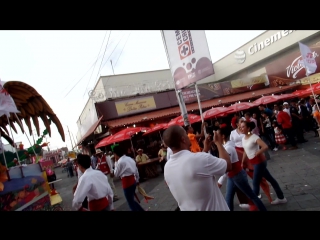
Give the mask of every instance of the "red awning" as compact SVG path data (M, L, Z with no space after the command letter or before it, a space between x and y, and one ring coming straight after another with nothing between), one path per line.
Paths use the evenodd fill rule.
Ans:
M217 98L201 102L202 109L206 109L215 106L220 106L226 104L233 104L238 101L246 101L246 100L259 98L262 95L274 94L286 91L292 89L297 88L301 84L294 84L296 85L277 87L267 88L236 94ZM167 116L171 116L179 114L180 110L179 106L173 107L135 115L134 116L126 117L121 118L112 120L108 120L103 124L107 124L110 128L113 128L125 125L129 125L139 123L153 119L161 118ZM186 107L188 112L190 111L199 109L197 101L196 103L187 104Z
M97 122L94 123L86 133L80 140L77 145L79 145L89 136L94 132L100 123L103 117L102 115L97 121Z

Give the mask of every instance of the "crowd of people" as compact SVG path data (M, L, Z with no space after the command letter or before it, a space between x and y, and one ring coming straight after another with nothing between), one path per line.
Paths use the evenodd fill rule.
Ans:
M271 159L268 150L276 151L280 149L286 150L286 144L290 143L290 150L298 149L297 144L307 142L304 136L305 132L314 131L317 137L320 124L318 117L319 112L313 99L307 102L302 98L300 101L290 100L290 105L285 101L282 106L275 104L272 110L263 105L259 106L259 112L252 113L246 112L242 117L236 112L230 123L222 123L216 120L211 127L205 121L201 126L201 133L196 133L191 125L184 127L174 125L165 130L163 134L163 142L158 153L160 165L168 188L177 202L177 211L234 211L234 198L236 194L241 208L247 208L252 211L267 211L266 207L261 200L260 188L263 190L271 204L285 204L287 201L282 190L277 181L267 169L267 160ZM92 211L110 211L114 210L113 204L118 198L113 181L114 176L121 178L123 192L131 211L145 211L135 199L135 192L140 180L140 176L137 164L149 160L148 155L144 154L142 149L137 149L137 155L135 159L126 155L126 150L118 145L105 155L99 148L92 157L82 154L78 155L76 161L79 180L74 187L73 207L78 210L88 209ZM276 194L276 198L272 199L268 182L272 186ZM220 189L226 180L226 194L224 198ZM252 188L249 183L248 176L252 179Z

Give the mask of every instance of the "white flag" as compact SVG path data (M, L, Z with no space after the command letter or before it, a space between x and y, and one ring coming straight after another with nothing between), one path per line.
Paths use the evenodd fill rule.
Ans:
M214 71L206 38L205 31L199 30L162 30L163 35L165 47L168 55L168 59L172 75L177 89L180 89L207 77L214 74Z
M5 114L6 115L9 117L10 115L10 113L20 113L20 111L18 111L13 99L12 98L8 92L3 88L3 81L2 83L0 79L0 117Z
M315 52L312 52L309 47L299 42L300 52L301 52L302 62L306 70L306 75L309 75L315 72L317 68L317 66L315 58Z

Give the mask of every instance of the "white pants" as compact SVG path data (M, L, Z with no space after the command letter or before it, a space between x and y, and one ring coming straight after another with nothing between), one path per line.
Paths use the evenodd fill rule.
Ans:
M107 176L108 180L108 181L113 192L115 198L116 197L117 198L118 197L115 186L113 180L113 179L110 175L110 174L105 175Z

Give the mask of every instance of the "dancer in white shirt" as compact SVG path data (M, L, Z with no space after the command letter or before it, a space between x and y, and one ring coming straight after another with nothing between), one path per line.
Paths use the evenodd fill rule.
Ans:
M253 189L254 193L258 196L260 191L260 184L263 177L271 184L275 191L278 198L270 203L275 204L286 203L287 201L277 181L273 177L270 173L267 168L267 162L263 154L269 147L262 141L260 137L252 133L252 130L256 127L254 122L245 122L247 121L241 123L241 132L246 136L242 139L242 143L244 150L242 161L243 166L247 161L254 166L253 179Z
M215 175L221 176L226 172L231 170L231 166L230 157L220 142L218 133L214 133L214 140L219 150L220 158L215 157L208 153L211 144L210 135L206 138L204 149L205 152L192 153L189 149L191 144L186 131L180 126L174 125L171 126L164 132L163 137L164 142L172 149L173 154L165 166L164 176L168 186L181 211L229 211L227 204L215 180Z
M246 171L241 167L241 160L239 161L234 142L230 140L230 136L231 130L228 126L221 128L218 131L222 138L220 139L221 143L224 143L224 147L228 153L230 157L232 165L232 170L227 173L228 178L227 182L226 197L226 201L229 207L230 211L233 211L234 207L234 196L237 190L239 190L247 196L252 201L251 205L255 204L257 208L261 211L267 211L264 205L258 197L259 196L255 195L248 182L247 175Z
M86 196L88 200L89 211L110 211L114 210L113 203L113 193L108 181L107 177L100 171L93 170L91 167L91 160L89 155L78 154L77 159L77 163L80 170L83 174L79 179L77 187L74 196L72 205L75 209L81 211L83 208L82 203Z
M137 185L139 185L139 175L135 160L130 157L126 156L124 150L118 145L113 148L113 151L115 159L115 168L114 173L115 177L119 177L121 178L124 194L131 211L144 211L144 209L134 200L136 188Z

